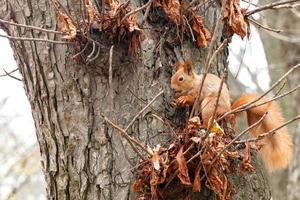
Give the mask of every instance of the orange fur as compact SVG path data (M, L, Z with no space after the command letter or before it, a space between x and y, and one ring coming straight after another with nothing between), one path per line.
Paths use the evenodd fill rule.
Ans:
M199 91L203 76L195 73L192 62L187 60L184 64L177 63L177 69L176 73L172 76L171 81L171 87L175 92L176 104L178 107L193 106L197 95ZM207 126L209 121L212 116L215 106L218 94L218 92L221 82L220 78L213 74L207 74L204 83L200 96L203 124ZM228 89L226 84L223 84L216 113L217 117L222 115L226 112L231 110L230 98Z
M271 136L263 138L258 144L262 146L259 153L268 171L271 172L282 169L286 168L290 161L292 157L292 151L293 147L292 140L288 132L287 127L284 127L278 130L277 130L275 134ZM266 104L253 108L247 110L247 116L248 124L251 125L258 121L265 113L267 111L269 111L267 115L262 122L262 123L255 127L250 130L251 135L255 137L263 133L265 133L279 126L285 122L280 111L280 109L276 102L271 102ZM232 110L248 103L259 97L259 95L255 94L245 94L235 101L232 106ZM266 98L264 98L256 103L260 103L266 101Z

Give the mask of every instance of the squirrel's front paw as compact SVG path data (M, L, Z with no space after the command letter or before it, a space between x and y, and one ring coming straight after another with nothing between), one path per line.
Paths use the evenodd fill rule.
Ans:
M177 107L183 107L187 105L188 97L186 96L182 96L177 99L175 101Z

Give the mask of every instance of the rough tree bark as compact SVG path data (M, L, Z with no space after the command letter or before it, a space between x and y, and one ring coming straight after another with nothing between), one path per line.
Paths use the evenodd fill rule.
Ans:
M40 148L42 165L47 187L47 199L114 199L118 200L127 199L135 199L129 187L132 177L129 163L125 158L117 132L107 125L100 114L103 113L122 127L126 127L135 115L143 108L144 104L130 93L129 89L145 102L149 102L160 90L164 90L164 94L151 106L162 116L174 117L177 113L169 106L170 96L169 81L173 70L169 66L174 65L177 60L191 58L197 67L204 65L207 50L199 50L190 40L185 40L182 45L173 45L172 41L175 36L175 30L162 35L151 28L151 24L147 24L148 29L144 30L147 38L142 45L142 52L137 59L133 62L127 52L127 47L121 44L115 45L113 57L113 79L112 83L113 101L109 95L108 72L108 55L109 49L102 48L98 60L86 66L77 64L72 58L74 51L72 45L59 45L29 41L15 41L11 42L19 69L23 77L24 87L31 106L37 132L37 137ZM51 29L56 29L57 25L52 3L45 0L36 1L32 0L0 0L0 17L6 20ZM167 129L160 121L153 117L151 110L146 110L135 122L129 131L138 140L153 147L157 144L162 144L169 139L168 135L157 134ZM236 186L237 193L233 199L270 199L269 187L264 177L264 173L258 165L256 172L242 177L233 175L233 179ZM4 29L9 35L23 37L35 37L53 39L61 39L57 35L35 31L13 26L3 25ZM212 71L220 75L227 65L227 49L218 56ZM60 0L61 3L75 20L80 6L79 1L67 0ZM219 7L218 4L205 12L205 19L211 31L217 19ZM157 55L160 57L163 67L159 77L155 81L152 75L158 71L154 68ZM221 44L223 25L219 31L216 44ZM136 161L134 155L128 147L127 153L132 157L132 162ZM212 193L207 193L206 198L215 198ZM139 1L132 1L133 5L139 5ZM144 68L141 64L142 59L144 63Z

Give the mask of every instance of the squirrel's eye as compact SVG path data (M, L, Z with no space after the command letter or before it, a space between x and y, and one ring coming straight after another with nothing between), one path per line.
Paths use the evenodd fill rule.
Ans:
M179 81L183 81L184 79L184 77L182 75L180 78L179 76Z

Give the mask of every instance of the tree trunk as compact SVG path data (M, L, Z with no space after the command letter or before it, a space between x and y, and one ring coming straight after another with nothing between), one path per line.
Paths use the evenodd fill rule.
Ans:
M196 67L203 66L207 52L196 48L195 44L186 39L181 45L172 43L176 31L167 31L163 34L154 31L151 24L145 24L150 29L145 29L146 39L142 44L142 50L135 60L127 54L127 45L117 43L114 47L112 63L113 73L112 86L108 82L109 60L109 47L100 49L100 58L88 65L78 64L71 58L75 54L73 45L61 45L29 41L17 41L11 42L20 72L23 76L24 87L31 106L37 132L37 137L40 148L42 165L47 187L47 199L135 199L130 187L132 176L131 169L123 150L118 132L110 127L102 118L102 113L111 119L119 126L126 127L133 118L145 105L132 94L137 95L143 102L149 102L159 91L164 90L163 95L158 98L152 106L160 116L174 119L181 114L171 108L169 103L171 98L169 85L173 67L177 60L192 58ZM52 4L47 1L1 0L0 9L0 17L6 20L56 30L57 24ZM134 123L128 131L136 139L152 147L158 144L162 145L171 138L167 135L158 134L168 129L159 120L153 116L154 110L147 109ZM232 177L237 193L233 199L270 199L269 187L265 180L261 167L257 166L256 172L242 177L236 174ZM3 28L12 36L60 39L58 35L7 25ZM218 17L219 4L205 12L205 20L211 32ZM74 19L79 15L79 3L71 0L60 0L61 3ZM212 71L221 74L227 65L227 50L219 54ZM127 147L126 151L135 165L137 160L131 149ZM219 31L216 44L221 44L223 25ZM155 68L155 61L159 57L162 63L162 69ZM208 193L207 198L214 198L214 194ZM152 78L160 71L158 78ZM123 141L125 147L129 145ZM139 4L136 0L133 5ZM114 92L111 96L110 89Z

